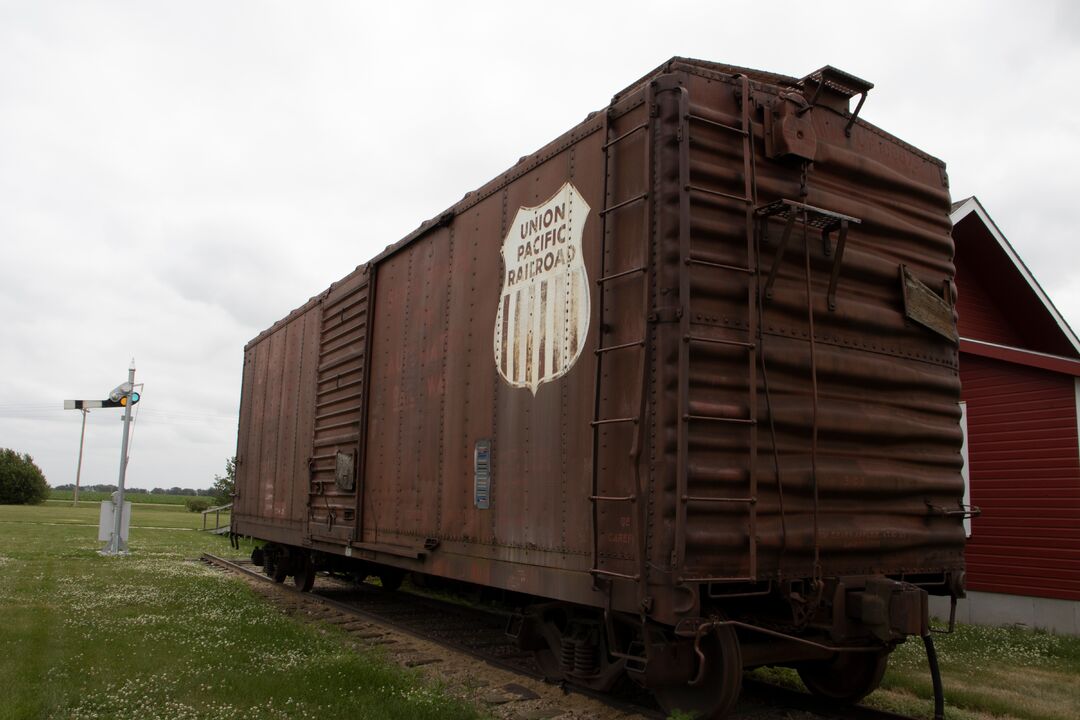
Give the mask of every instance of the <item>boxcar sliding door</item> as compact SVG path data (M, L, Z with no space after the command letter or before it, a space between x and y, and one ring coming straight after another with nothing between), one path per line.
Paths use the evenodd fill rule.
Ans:
M321 301L321 324L319 358L316 381L314 432L309 467L310 480L307 535L312 539L344 544L359 538L361 518L357 498L362 497L361 446L364 399L366 390L369 294L368 267L364 265L332 287Z

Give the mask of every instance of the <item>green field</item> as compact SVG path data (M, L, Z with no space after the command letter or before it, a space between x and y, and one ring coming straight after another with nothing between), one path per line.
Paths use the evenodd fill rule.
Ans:
M184 505L185 501L196 496L142 493L129 493L125 493L125 500L139 504L151 504ZM111 499L111 493L98 491L79 490L79 502L98 502ZM52 502L73 502L74 490L62 490L50 489L48 500ZM213 504L213 498L202 498L207 499Z
M0 505L0 718L126 719L253 718L475 718L479 713L372 652L361 653L346 647L344 634L332 627L324 633L289 618L252 593L244 583L192 560L205 551L228 554L228 539L195 531L202 517L174 505L135 505L133 510L129 557L111 558L97 555L98 503L81 504L78 508L53 502L31 507Z

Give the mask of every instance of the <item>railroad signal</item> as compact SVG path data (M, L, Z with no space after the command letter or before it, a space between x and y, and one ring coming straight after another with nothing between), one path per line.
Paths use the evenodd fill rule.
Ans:
M114 388L105 400L64 400L64 409L74 409L78 410L100 408L124 408L139 402L141 394L133 388L132 383L125 383Z
M131 406L139 402L142 393L135 390L143 384L135 384L135 366L133 358L128 369L128 380L114 388L105 400L64 400L64 408L81 410L83 414L83 433L85 433L85 418L89 408L113 408L120 407L125 409L123 416L124 429L121 446L121 455L118 488L112 501L103 501L99 532L102 540L108 540L107 545L99 552L104 555L118 555L127 554L126 543L127 527L130 511L125 512L123 508L131 506L124 501L124 494L131 424L133 422ZM81 435L75 497L77 501L78 495L78 484L81 473L83 443Z
M102 402L102 408L125 407L129 404L133 405L139 402L140 394L134 391L129 394L121 395L117 400L109 399Z
M111 399L97 400L65 400L64 409L82 410L86 409L127 407L129 403L133 405L139 402L141 396L139 392L133 392L128 395L122 395L116 400Z
M124 497L126 472L129 459L128 455L132 415L132 405L138 401L138 395L135 391L135 363L133 357L128 369L128 380L117 387L109 394L109 401L114 402L125 408L123 418L124 428L122 439L118 488L114 496L112 519L113 529L105 547L99 552L104 555L120 555L127 554L127 548L124 536L122 520L125 506ZM101 526L104 530L108 525L108 519L103 510Z
M113 389L109 394L109 400L113 402L119 403L123 397L124 398L133 393L133 384L130 382L125 382Z

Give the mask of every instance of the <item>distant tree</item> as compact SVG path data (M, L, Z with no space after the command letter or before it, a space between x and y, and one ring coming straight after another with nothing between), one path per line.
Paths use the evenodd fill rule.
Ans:
M190 497L185 500L185 507L191 512L202 512L206 510L210 507L210 500L204 498L194 497Z
M236 456L226 459L226 464L225 475L215 475L214 483L211 489L215 499L215 503L219 505L224 505L232 502L235 489Z
M12 449L0 449L0 504L40 504L48 497L49 486L41 470L34 462L29 454L20 454Z

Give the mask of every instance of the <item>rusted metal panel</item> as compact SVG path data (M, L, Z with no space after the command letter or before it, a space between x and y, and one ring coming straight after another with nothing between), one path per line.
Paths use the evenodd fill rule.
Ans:
M444 395L441 411L442 437L441 442L438 523L439 537L448 542L467 542L482 547L493 542L494 530L491 510L480 510L475 507L474 457L477 441L495 439L491 416L494 400L493 361L483 349L491 338L492 323L486 315L489 307L494 318L493 294L489 299L483 297L487 290L478 280L482 267L491 263L490 254L497 251L502 214L502 196L489 198L456 216L446 238L450 249L446 276L448 297L446 325L450 330L446 340ZM491 478L490 502L493 508L500 502L504 478L498 465L502 444L495 442L492 450L493 470ZM489 283L498 290L498 274L489 277Z
M372 315L374 325L371 349L371 393L367 412L371 420L364 471L363 516L372 520L364 525L362 539L367 542L386 542L383 528L398 528L398 492L402 481L399 450L400 444L399 432L394 431L402 425L400 404L404 401L399 374L407 356L400 336L406 329L407 316L405 296L392 288L408 281L409 257L404 253L376 267L376 292ZM393 433L394 441L389 443L379 439L386 432Z
M280 422L275 443L276 458L274 474L276 479L275 484L272 516L276 518L293 518L292 498L293 472L296 448L298 404L300 400L300 383L303 323L291 322L283 330L283 354L281 360L279 391L280 401L279 412Z
M376 329L372 341L372 370L373 404L369 411L373 423L367 438L369 456L365 468L365 515L375 519L364 535L366 541L394 544L412 544L415 538L435 534L440 514L439 469L440 439L443 432L442 416L445 350L447 346L446 311L450 245L447 231L441 229L418 242L410 252L390 259L379 267L374 320Z
M264 441L260 449L260 475L262 482L259 512L262 516L273 517L275 509L274 502L278 484L278 465L277 458L283 422L282 409L282 383L285 366L285 341L289 326L287 324L282 330L270 336L267 341L268 351L266 355L266 377L264 387L264 408L261 431Z
M758 577L813 575L815 544L824 573L914 572L962 566L963 535L958 521L930 516L926 504L953 505L961 494L955 344L904 320L897 278L901 263L926 285L944 289L953 279L947 196L938 164L884 139L874 128L858 123L848 139L836 114L814 108L815 163L804 172L799 162L764 161L764 126L753 121L757 206L788 198L862 220L850 228L837 283L835 311L828 308L827 291L837 253L835 233L827 249L819 229L797 222L786 256L779 253L784 223L765 220L759 258L747 257L739 237L746 225L741 140L739 99L735 82L720 85L689 70L682 82L689 95L691 114L703 118L689 127L690 183L701 190L691 193L690 230L692 253L720 266L749 267L764 275L777 262L776 280L760 311L747 306L746 274L695 264L689 288L691 333L712 339L749 343L749 315L759 312L764 375L756 384L759 438L756 450L750 447L749 395L743 347L715 342L694 351L688 390L690 414L701 419L688 430L687 490L691 497L752 499L758 527L749 527L748 502L692 502L686 522L686 567L671 569L685 577L737 578L750 576L749 536L758 539ZM757 86L752 99L760 117L777 100L775 89ZM757 494L749 498L749 453L757 452ZM680 339L668 334L657 353L671 355ZM659 432L671 436L680 422L669 413ZM661 293L679 292L672 277ZM675 507L657 520L675 521Z
M249 447L245 460L248 469L246 490L251 495L252 515L265 516L265 500L267 483L273 481L263 472L263 460L266 446L271 442L267 432L266 401L269 367L268 358L270 350L269 342L262 342L254 347L254 379L252 391L252 424Z
M308 451L312 431L310 419L313 411L314 364L309 342L315 304L309 304L249 344L245 351L245 363L238 436L237 491L233 528L237 532L250 532L253 527L279 526L294 534L302 528L306 514L306 484L300 482L299 468L306 472Z
M495 243L487 253L488 276L503 277L503 282L494 283L495 294L481 307L497 308L486 324L496 332L502 331L500 309L510 271L518 278L509 308L516 311L516 330L508 328L506 345L515 332L525 339L508 374L526 387L514 387L496 367L494 403L492 407L494 471L492 515L498 545L549 550L564 546L560 524L546 521L551 508L558 507L562 481L562 447L565 428L588 428L594 329L586 312L595 276L598 227L594 208L599 205L600 174L578 175L577 155L590 143L594 153L600 139L596 134L571 149L564 150L503 190L500 224L493 228ZM507 236L522 248L539 245L535 258L509 257L500 264L500 251ZM496 359L491 330L477 339L476 355ZM588 476L571 472L566 491L581 498ZM553 263L552 271L521 279L521 271L546 259ZM531 209L550 200L536 227L531 223ZM546 233L564 234L565 241L545 246ZM583 255L575 255L574 235L580 237ZM563 383L571 393L566 403L560 390ZM535 386L535 395L528 384L551 378L558 378ZM539 351L552 349L550 363ZM563 322L553 322L557 313Z
M238 433L236 459L236 472L237 482L234 489L234 506L231 519L251 514L251 488L248 482L240 483L241 478L247 480L247 459L252 438L253 385L254 381L255 351L251 348L245 348L243 359L241 397L238 420ZM249 492L242 492L245 488Z
M316 340L319 336L322 315L313 308L310 312L304 312L298 322L302 327L302 347L300 359L301 375L297 388L298 400L297 425L297 436L292 440L295 447L292 470L290 476L290 485L292 492L293 517L305 525L308 514L309 485L311 448L317 404L312 401L317 385L317 369L320 350L320 345Z
M428 235L409 254L409 285L412 292L407 294L405 308L405 325L401 342L405 350L400 371L402 393L399 404L397 444L399 476L395 516L397 537L417 538L422 542L426 531L439 528L439 492L432 492L439 484L438 455L444 378L442 361L445 336L445 276L449 252L449 230L441 229Z
M962 353L961 360L962 391L968 407L968 435L972 500L984 513L973 522L968 554L968 588L981 591L1080 600L1080 532L1075 525L1080 509L1080 458L1078 454L1075 385L1071 376Z

